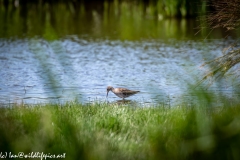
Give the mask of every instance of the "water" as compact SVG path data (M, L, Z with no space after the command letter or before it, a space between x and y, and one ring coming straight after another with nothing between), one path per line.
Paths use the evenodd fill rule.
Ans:
M188 93L188 85L196 83L206 72L200 67L205 61L222 55L223 40L200 41L192 40L181 41L172 39L168 40L151 40L129 41L81 38L76 36L69 36L60 40L48 41L41 38L21 39L0 39L0 97L0 103L4 104L15 103L45 103L49 102L60 103L77 99L81 102L86 103L90 101L106 101L106 88L109 84L114 87L125 87L134 90L140 90L140 93L128 98L128 99L145 105L158 103L173 104L183 101L183 97L194 98L194 96ZM224 89L226 94L231 95L233 89L231 83L227 83L221 88L215 88L213 84L212 89L218 91ZM108 101L113 102L119 100L113 93L109 93ZM229 39L229 43L233 42Z
M235 32L220 30L211 31L204 28L200 30L199 26L203 25L205 21L195 18L189 19L167 18L162 17L161 11L157 9L156 4L126 2L120 3L116 1L97 1L93 3L78 2L31 2L13 1L9 3L5 2L0 10L0 104L25 103L63 103L67 101L77 100L84 103L96 101L106 101L115 102L120 99L110 92L108 99L106 99L106 88L109 84L114 87L124 87L134 90L140 90L140 93L128 98L132 101L145 106L154 104L175 105L183 103L191 103L200 95L188 88L193 85L205 75L208 67L199 67L205 62L213 59L222 55L222 48L227 47L239 37L239 31ZM239 95L236 91L239 83L236 76L230 76L219 83L212 84L207 90L217 95L223 94L230 98L238 99ZM233 38L226 39L227 34ZM237 71L239 65L232 69Z

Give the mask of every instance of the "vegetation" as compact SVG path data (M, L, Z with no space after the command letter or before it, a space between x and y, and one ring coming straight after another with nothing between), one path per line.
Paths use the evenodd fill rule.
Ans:
M212 11L209 12L207 16L207 20L209 24L212 29L218 28L220 27L228 29L226 30L231 30L239 28L240 24L240 11L239 9L240 5L240 1L238 0L225 0L219 1L215 0L211 0L210 3L210 7L212 7Z
M211 67L211 70L203 77L202 81L203 81L211 77L213 77L213 80L217 80L224 77L225 76L234 76L237 78L239 78L239 72L240 68L238 67L237 67L233 69L233 67L240 63L240 50L237 46L236 48L236 43L229 46L229 47L224 49L223 52L224 55L220 57L214 59L214 60L205 63L201 66L205 66L207 65ZM211 82L213 82L212 80ZM226 74L227 73L229 74Z
M218 28L224 28L228 31L231 30L235 30L239 28L240 26L240 0L225 0L219 1L213 0L209 2L212 9L212 11L208 13L207 18L208 27L212 29L212 30ZM204 64L205 65L209 65L211 68L210 72L209 72L204 76L203 80L214 77L214 79L222 78L222 77L226 75L226 73L229 73L228 75L233 75L238 78L239 78L239 66L236 65L240 63L240 50L239 43L237 40L235 43L230 45L223 50L224 55ZM228 71L230 70L232 71L230 74Z
M4 154L5 152L15 154L22 152L26 154L33 152L42 152L46 154L50 153L56 155L65 153L65 159L154 159L236 159L240 159L240 106L238 105L207 109L203 107L181 107L165 108L164 106L146 107L135 107L125 104L120 105L103 103L87 104L84 105L76 102L70 102L63 105L50 104L33 106L29 105L18 105L8 108L1 108L0 127L0 149Z

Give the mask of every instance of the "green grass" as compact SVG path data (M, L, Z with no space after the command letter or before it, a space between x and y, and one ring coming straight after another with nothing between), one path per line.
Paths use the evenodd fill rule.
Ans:
M171 108L157 107L133 107L129 105L121 105L100 103L90 104L82 104L75 102L70 102L63 105L49 104L33 106L27 105L19 105L9 108L0 108L0 152L14 153L23 152L26 154L33 152L39 152L55 154L61 154L66 153L65 159L140 159L215 159L240 159L240 105L210 109L195 107L190 108L184 107L175 107Z

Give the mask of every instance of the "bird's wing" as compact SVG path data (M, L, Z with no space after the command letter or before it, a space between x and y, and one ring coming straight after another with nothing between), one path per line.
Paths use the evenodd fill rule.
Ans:
M136 93L141 91L134 91L124 88L120 88L118 89L122 92L129 93Z

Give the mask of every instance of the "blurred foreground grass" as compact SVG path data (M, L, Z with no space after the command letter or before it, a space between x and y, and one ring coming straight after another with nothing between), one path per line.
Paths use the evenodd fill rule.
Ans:
M14 153L23 152L26 154L33 152L41 152L53 154L61 154L65 153L65 159L159 159L240 159L240 105L222 107L209 109L198 107L181 107L165 108L162 106L156 107L133 107L129 105L121 105L100 103L90 104L82 104L75 102L70 102L63 105L49 104L33 106L18 105L10 108L0 108L0 152Z

